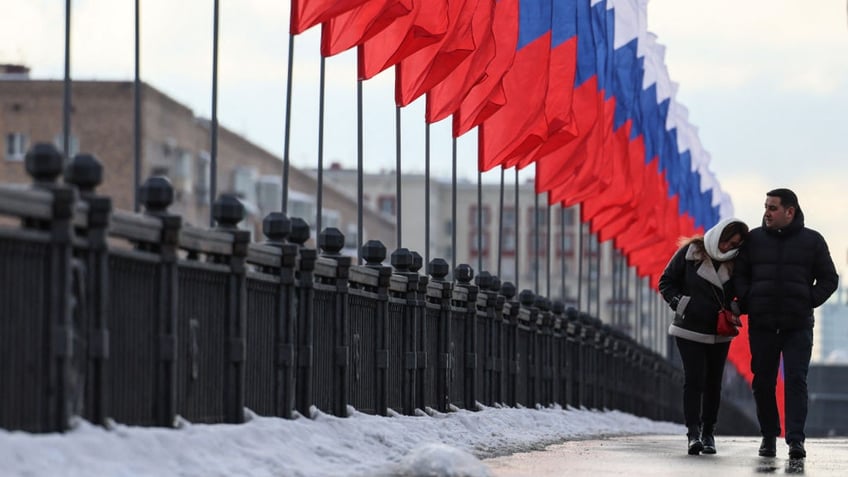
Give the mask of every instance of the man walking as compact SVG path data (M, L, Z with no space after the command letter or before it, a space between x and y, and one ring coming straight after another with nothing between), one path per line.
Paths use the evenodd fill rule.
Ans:
M783 359L785 382L785 440L789 447L789 458L799 459L807 456L804 446L808 401L807 378L813 343L813 309L824 303L838 287L838 276L826 242L820 233L806 227L796 194L789 189L781 188L767 192L762 226L751 231L737 258L734 278L743 313L749 316L749 337L751 353L752 386L762 438L759 456L775 457L776 453L776 439L781 433L775 390L781 355Z

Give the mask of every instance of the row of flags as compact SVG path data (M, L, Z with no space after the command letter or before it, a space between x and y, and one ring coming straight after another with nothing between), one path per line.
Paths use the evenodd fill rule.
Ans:
M431 123L451 118L455 138L478 127L478 170L535 165L537 194L546 193L550 204L581 205L581 218L602 241L611 240L640 276L649 276L654 287L680 237L698 234L734 212L728 195L723 192L709 166L710 158L698 139L697 129L688 122L688 110L675 100L677 86L670 78L664 62L664 48L647 29L647 0L292 0L290 31L293 35L321 25L321 54L328 57L356 47L359 79L366 80L393 66L395 73L395 101L400 107L426 96L426 121Z

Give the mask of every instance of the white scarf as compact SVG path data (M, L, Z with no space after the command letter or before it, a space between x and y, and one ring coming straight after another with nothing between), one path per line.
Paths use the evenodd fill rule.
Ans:
M719 243L720 237L724 229L730 224L736 222L742 222L741 220L734 218L728 218L719 222L705 233L704 238L705 249L710 258L722 262L729 260L735 257L738 252L738 248L725 252L721 252L719 249Z

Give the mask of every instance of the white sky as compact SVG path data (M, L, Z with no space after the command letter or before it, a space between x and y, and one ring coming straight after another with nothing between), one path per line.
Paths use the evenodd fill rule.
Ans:
M40 476L159 477L168 475L185 477L274 476L302 477L431 475L485 477L491 475L482 459L540 448L566 440L642 434L685 434L685 427L678 424L652 421L616 411L599 411L553 408L538 409L485 408L476 412L460 410L446 414L382 417L353 412L353 417L343 418L317 413L315 419L299 418L291 420L253 416L247 423L239 425L208 425L184 423L180 429L144 428L117 425L110 432L81 420L75 429L65 434L38 435L0 430L0 459L3 476Z
M843 191L848 178L848 150L845 139L848 128L848 23L845 0L714 0L652 0L648 5L648 30L658 35L658 42L666 46L666 63L672 79L680 84L677 101L686 107L722 188L731 196L737 215L751 225L759 225L766 190L787 186L797 192L809 226L824 233L839 271L848 269L848 227L844 218L848 197ZM288 3L275 0L221 0L218 121L275 153L282 156L288 34ZM144 0L142 7L142 79L191 107L197 115L211 114L212 2L200 0ZM77 0L73 2L72 77L82 79L131 79L133 75L133 1ZM53 0L0 0L0 62L21 62L31 66L33 78L61 78L63 73L64 3ZM293 121L290 158L296 166L315 167L317 144L318 27L296 38ZM355 53L347 52L327 60L327 85L325 165L335 160L353 168L356 164L355 109ZM368 170L395 169L393 74L390 70L365 83L365 163ZM423 171L423 100L417 101L402 111L403 171ZM450 178L449 121L432 126L432 174ZM472 132L459 139L459 174L475 180L476 134ZM484 181L498 180L499 172L485 173ZM520 174L532 178L532 166Z

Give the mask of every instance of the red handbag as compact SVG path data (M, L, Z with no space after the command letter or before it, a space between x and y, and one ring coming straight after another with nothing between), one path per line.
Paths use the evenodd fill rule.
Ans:
M741 322L736 318L730 310L724 309L723 308L718 312L717 321L717 334L723 336L731 336L729 337L737 336L739 333L738 327L741 326Z

